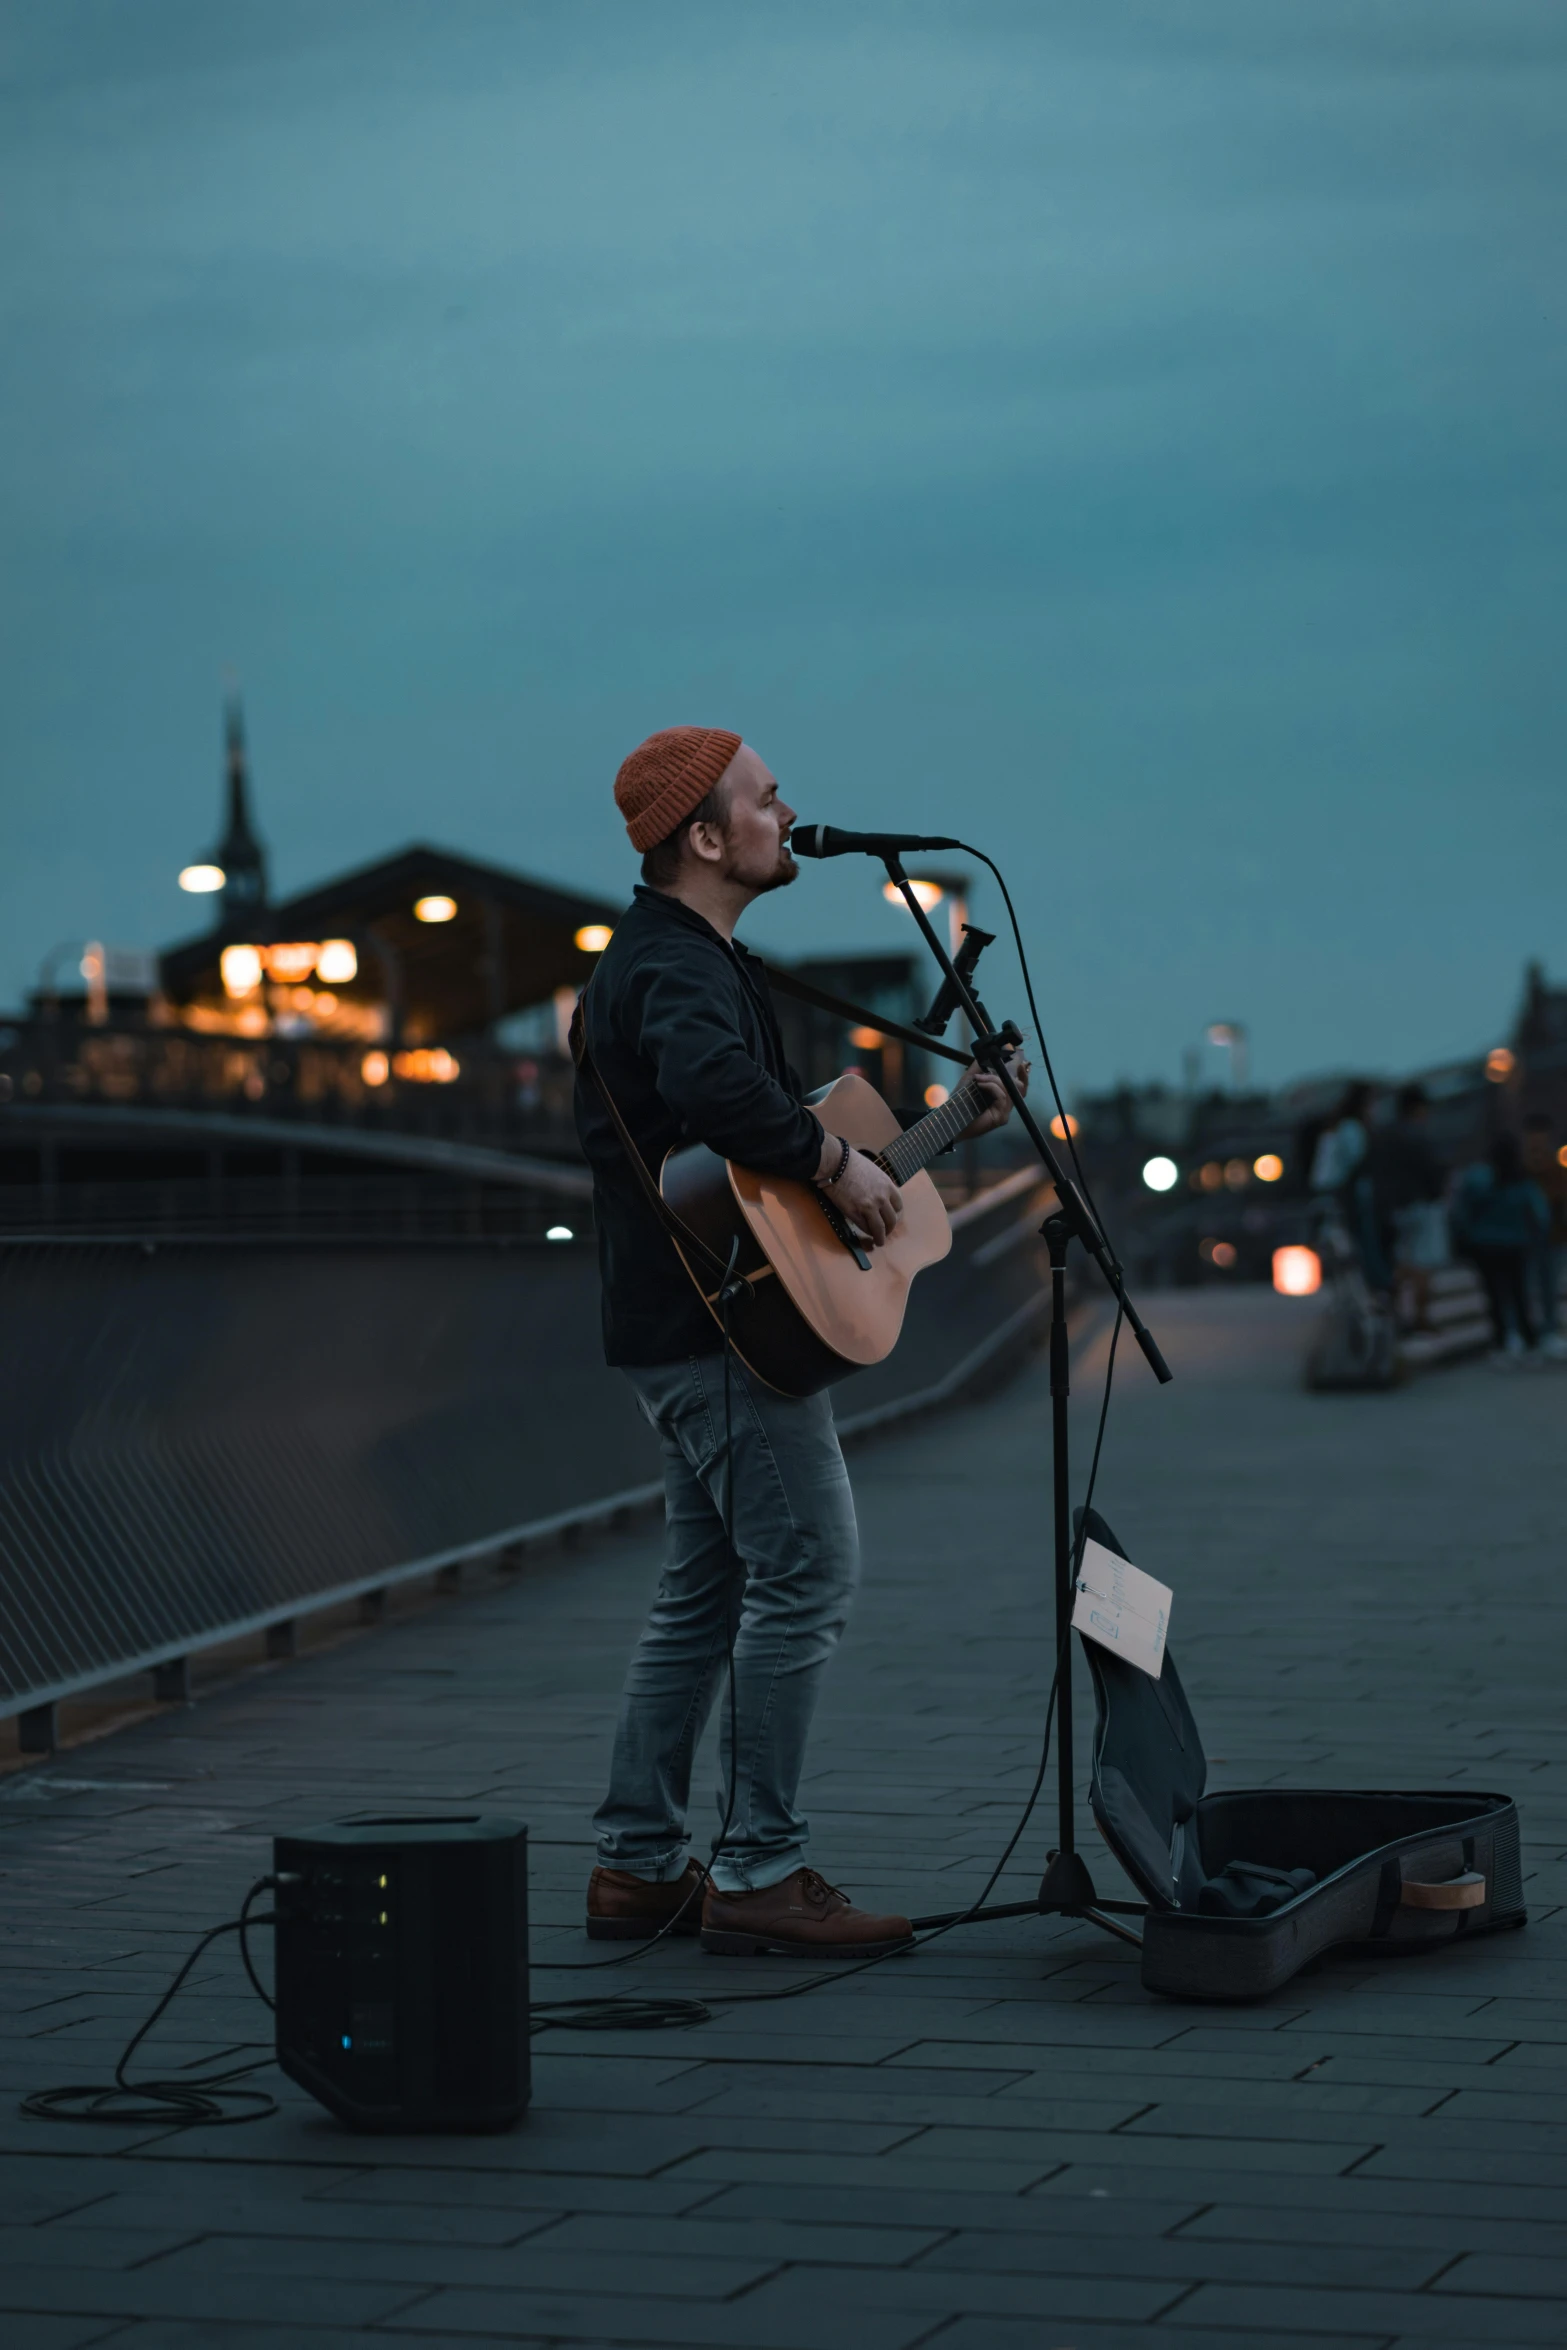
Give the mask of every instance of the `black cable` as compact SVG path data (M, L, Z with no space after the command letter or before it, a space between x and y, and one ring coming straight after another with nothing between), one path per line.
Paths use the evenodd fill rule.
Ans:
M275 1877L257 1879L245 1896L238 1916L204 1932L120 2056L112 2084L68 2085L35 2091L21 2101L21 2111L37 2118L126 2125L232 2124L259 2119L277 2111L276 2102L267 2092L230 2085L274 2060L271 2055L219 2072L178 2079L131 2080L126 2076L132 2057L170 2005L201 1956L216 1939L230 1932L238 1934L247 1975L262 1998L272 2005L251 1964L246 1937L250 1925L275 1923L275 1912L252 1919L250 1906L261 1892L275 1888Z
M236 1932L246 1976L268 2009L276 2007L254 1968L247 1938L251 1924L275 1924L275 1912L252 1920L251 1903L278 1881L269 1875L250 1886L238 1916L205 1932L120 2057L112 2085L66 2085L34 2092L21 2102L21 2111L39 2118L140 2125L230 2124L262 2118L278 2109L268 2093L231 2086L273 2060L272 2056L191 2079L132 2082L125 2077L131 2058L171 2003L204 1951L223 1934ZM1036 1779L1005 1849L973 1903L897 1948L781 1987L703 1999L629 1994L529 2003L533 2029L616 2030L685 2028L711 2019L714 2008L781 2000L850 1978L929 1944L977 1915L998 1883L1031 1819L1047 1773L1057 1696L1070 1642L1070 1624L1057 1645ZM960 843L992 872L1006 905L1043 1063L1081 1193L1116 1270L1117 1306L1082 1518L1073 1551L1074 1580L1080 1565L1108 1419L1118 1340L1125 1309L1118 1260L1083 1171L1044 1035L1017 916L1002 872L985 853ZM724 1521L727 1569L732 1582L738 1567L734 1533L732 1306L745 1287L735 1276L740 1238L734 1237L719 1298L724 1364ZM726 1808L711 1857L718 1858L732 1826L740 1765L735 1653L741 1613L734 1609L727 1645L730 1768ZM699 1864L698 1883L653 1936L610 1961L545 1963L546 1971L595 1972L645 1958L674 1928L711 1881L711 1864Z
M1106 1226L1090 1188L1078 1154L1072 1122L1059 1089L1038 1007L1018 918L1003 873L990 857L970 844L959 843L964 852L986 866L999 886L1009 919L1040 1054L1080 1192L1112 1262L1119 1274L1119 1261Z

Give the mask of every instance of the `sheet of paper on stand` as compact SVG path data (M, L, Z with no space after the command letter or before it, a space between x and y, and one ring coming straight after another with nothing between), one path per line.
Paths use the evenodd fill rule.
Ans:
M1161 1675L1173 1591L1090 1538L1083 1546L1072 1624L1085 1637L1098 1642L1157 1680Z

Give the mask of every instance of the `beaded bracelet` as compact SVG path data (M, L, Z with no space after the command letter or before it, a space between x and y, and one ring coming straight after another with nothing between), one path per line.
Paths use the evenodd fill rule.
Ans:
M848 1141L840 1137L841 1147L841 1157L832 1174L822 1179L824 1187L831 1187L837 1184L848 1165L851 1154L851 1147Z

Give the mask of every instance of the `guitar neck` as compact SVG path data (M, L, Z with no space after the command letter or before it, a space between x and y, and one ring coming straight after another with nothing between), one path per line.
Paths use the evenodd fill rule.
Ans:
M986 1099L980 1085L971 1077L959 1085L944 1103L875 1154L878 1161L895 1182L902 1183L941 1153L971 1122L983 1107Z

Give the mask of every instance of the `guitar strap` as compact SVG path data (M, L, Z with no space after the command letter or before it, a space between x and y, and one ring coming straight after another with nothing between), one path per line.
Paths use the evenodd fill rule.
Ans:
M729 1276L729 1268L670 1207L648 1167L602 1075L592 1059L587 1045L584 1012L588 992L586 988L574 1008L568 1035L569 1048L577 1068L594 1086L608 1113L649 1204L684 1261L688 1252L704 1262L715 1284L714 1297ZM704 1292L704 1301L711 1306L714 1300Z

